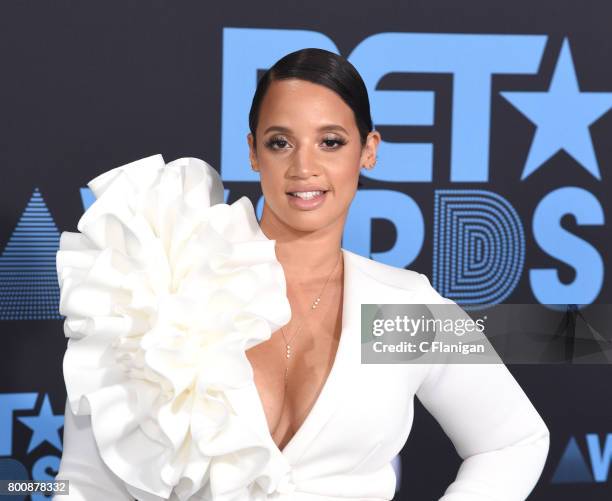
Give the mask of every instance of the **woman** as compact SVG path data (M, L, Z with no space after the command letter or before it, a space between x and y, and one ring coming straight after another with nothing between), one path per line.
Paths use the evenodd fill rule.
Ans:
M259 173L265 201L260 226L246 196L229 206L223 203L223 186L215 170L199 159L180 159L166 165L159 154L110 170L88 183L98 198L78 223L80 234L63 232L58 256L58 272L68 348L63 362L67 391L63 455L57 479L70 479L70 499L213 500L390 500L395 492L396 479L391 462L404 446L411 428L415 394L440 424L464 461L454 482L445 490L442 501L521 500L527 497L541 474L549 446L549 430L504 364L403 364L369 365L361 363L360 304L454 304L433 289L425 275L379 263L340 247L347 212L357 189L360 168L373 169L381 136L372 126L366 88L354 67L341 56L319 49L303 49L283 57L260 79L250 112L248 141L252 168Z

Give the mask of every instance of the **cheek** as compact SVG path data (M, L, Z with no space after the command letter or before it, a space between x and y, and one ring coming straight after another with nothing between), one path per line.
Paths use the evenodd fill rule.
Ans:
M340 175L336 175L332 181L334 188L333 203L330 207L334 213L340 213L346 211L349 207L354 198L357 189L358 177L359 171L355 172L354 166L347 169L347 172Z
M332 181L333 185L338 192L351 194L356 190L359 178L360 170L357 162L352 159L334 173Z
M267 165L266 168L262 168L260 172L260 181L262 189L267 198L278 196L284 194L283 186L285 185L281 174L277 175L276 176L274 167ZM280 170L276 170L276 172L281 172Z

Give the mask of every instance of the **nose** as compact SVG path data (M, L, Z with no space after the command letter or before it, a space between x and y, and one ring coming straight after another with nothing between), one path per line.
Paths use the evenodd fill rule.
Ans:
M305 145L300 145L295 150L294 154L291 159L288 174L289 177L294 177L306 179L320 174L321 170L318 160L315 148Z

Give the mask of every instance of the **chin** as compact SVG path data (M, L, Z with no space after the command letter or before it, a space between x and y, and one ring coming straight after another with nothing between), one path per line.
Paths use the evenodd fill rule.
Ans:
M319 230L327 226L331 221L327 218L315 217L299 216L297 217L291 217L285 220L286 224L293 229L297 231L304 232L311 232Z
M323 229L333 224L340 218L341 214L337 214L336 212L324 211L305 211L300 213L292 214L295 210L289 207L286 214L288 217L283 218L286 224L297 231L307 232L311 232Z

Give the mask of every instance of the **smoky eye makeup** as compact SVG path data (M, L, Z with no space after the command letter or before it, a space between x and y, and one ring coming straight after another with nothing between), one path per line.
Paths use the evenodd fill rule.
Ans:
M332 149L337 149L341 146L345 145L347 142L345 139L339 136L327 136L321 141L324 143L335 143L339 146L332 147ZM329 144L326 145L329 146Z
M276 150L281 149L285 149L285 145L289 143L288 142L283 136L277 135L273 135L275 136L272 136L264 142L265 146L271 149ZM281 147L276 147L274 146L279 146Z
M329 135L324 137L321 141L322 144L324 144L326 149L331 150L335 150L347 144L347 140L346 140L340 136L333 135ZM279 150L286 149L286 145L290 143L288 141L284 136L280 135L273 135L263 143L268 148L274 150Z

